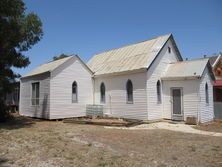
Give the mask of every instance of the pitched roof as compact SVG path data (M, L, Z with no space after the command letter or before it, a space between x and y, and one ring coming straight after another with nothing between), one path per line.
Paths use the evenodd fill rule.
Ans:
M209 59L207 58L202 58L204 59L199 59L186 61L171 63L167 71L163 77L162 75L162 78L163 80L179 78L194 78L201 77L204 71L204 70L209 63Z
M218 57L219 56L211 56L213 57L209 57L209 61L211 65L212 66L213 66Z
M72 58L74 56L70 56L68 57L67 57L54 61L49 62L45 64L43 64L39 66L33 70L29 73L23 76L22 78L31 76L41 74L46 72L50 72L52 71L64 63Z
M171 33L166 35L162 36L149 40L130 45L108 51L95 55L88 63L89 68L94 72L94 75L112 74L121 72L128 71L143 69L147 69L151 64L158 54L170 37L173 38ZM176 49L180 56L179 49L178 51L177 46ZM175 42L173 40L174 46L176 46ZM180 55L181 60L182 60L181 56Z
M93 73L89 67L82 61L78 55L72 55L58 60L52 61L49 62L41 65L36 68L29 73L21 77L23 78L32 76L48 72L51 72L66 62L72 59L72 58L76 58L80 61L83 66L85 66L88 71L92 74Z
M209 57L209 60L212 67L215 68L217 64L221 61L221 57L222 55L220 54L216 56L213 56Z

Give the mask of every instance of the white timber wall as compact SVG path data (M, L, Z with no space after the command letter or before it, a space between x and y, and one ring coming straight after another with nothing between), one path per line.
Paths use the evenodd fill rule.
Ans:
M146 85L147 89L147 97L148 119L151 120L157 119L161 119L163 114L163 99L161 103L158 103L157 98L157 92L156 85L159 79L161 81L161 76L163 76L167 70L169 66L169 63L175 62L179 61L178 58L177 54L172 44L171 40L168 40L161 52L159 54L154 62L148 70L147 75L147 81ZM172 48L171 49L171 53L168 53L168 47ZM162 95L162 89L161 92L161 97L163 98ZM161 87L162 87L162 83L161 82Z
M198 120L202 123L208 122L213 120L214 116L214 112L213 95L213 82L209 74L208 68L207 67L204 71L203 75L201 79L200 87L199 91L200 97L200 120ZM208 84L209 98L209 103L206 103L205 85L206 83Z
M49 119L49 111L50 107L49 103L50 93L50 77L49 73L45 73L40 75L28 77L29 78L22 78L20 82L20 97L19 114L21 115L33 117ZM31 103L32 91L32 83L34 83L35 82L39 82L40 84L40 104L36 106L33 106Z
M85 66L78 59L74 57L74 58L69 60L69 61L64 63L63 65L52 72L50 84L50 91L51 95L50 102L50 119L64 118L85 116L86 114L86 104L92 104L93 102L93 84L91 74ZM76 103L72 103L72 85L74 81L76 81L78 86L78 102Z
M130 118L135 119L147 120L147 107L146 86L146 72L141 72L143 73L128 74L116 76L104 77L95 78L95 104L99 104L104 105L105 110L106 114L108 114L115 117ZM133 86L133 104L127 104L126 98L127 100L126 85L126 84L129 78L132 82ZM106 104L100 103L100 86L102 82L105 84L106 92Z
M199 93L198 95L200 80L198 79L194 79L192 80L185 80L167 81L163 81L163 102L164 106L163 107L164 111L163 114L163 118L168 119L172 119L172 105L171 92L171 88L182 88L182 101L183 99L182 106L183 104L184 121L185 121L187 116L193 116L197 118L198 118L199 102Z

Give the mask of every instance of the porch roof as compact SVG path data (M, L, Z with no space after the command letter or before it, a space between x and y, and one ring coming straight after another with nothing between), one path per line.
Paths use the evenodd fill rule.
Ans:
M207 65L209 61L209 59L207 58L203 59L199 59L186 61L179 62L175 62L170 64L169 67L164 76L162 76L162 79L165 80L175 79L192 78L199 78L202 76L203 72Z

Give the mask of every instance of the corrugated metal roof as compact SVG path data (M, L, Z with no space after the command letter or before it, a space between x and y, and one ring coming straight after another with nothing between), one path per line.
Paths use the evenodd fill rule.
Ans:
M70 56L68 57L54 61L49 62L45 64L39 66L33 70L29 73L23 76L22 78L31 76L44 73L46 72L50 72L54 70L56 68L64 63L73 57L74 56Z
M201 77L206 66L209 60L210 59L207 58L203 59L191 60L187 61L177 62L170 64L170 65L167 71L163 77L162 75L162 79L179 78L199 77Z
M161 36L153 39L134 44L119 48L108 51L95 55L88 63L89 68L94 72L94 75L100 75L104 74L117 73L127 71L136 70L146 68L150 67L149 66L155 58L156 56L162 48L171 35L172 34L168 34L168 35Z

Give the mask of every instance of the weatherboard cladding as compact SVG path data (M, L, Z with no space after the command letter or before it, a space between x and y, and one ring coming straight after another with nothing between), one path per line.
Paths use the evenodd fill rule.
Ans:
M20 82L20 98L19 113L22 115L33 117L41 118L45 118L47 119L49 118L50 106L50 77L49 73L43 73L45 74L37 75L27 78L22 78ZM35 106L31 104L32 91L32 83L34 83L35 82L39 82L40 84L40 92L39 101L40 101L39 105Z
M95 78L95 103L98 104L104 105L104 113L115 117L128 118L134 119L147 120L147 104L146 83L146 72L140 72L142 73L131 74L112 76L101 77ZM127 103L126 84L129 78L132 82L133 86L133 103ZM106 95L106 98L105 103L101 103L100 100L100 86L102 82L105 84L106 92L105 97Z
M50 103L50 119L64 118L71 117L76 117L85 116L86 114L86 104L92 104L93 102L93 86L91 74L86 66L82 64L82 62L76 57L75 57L62 65L51 73L50 86L50 96L51 94ZM76 103L72 103L72 85L75 80L77 82L78 102Z
M147 98L148 118L149 120L160 119L162 118L163 110L163 90L161 90L161 96L162 94L161 100L162 100L160 104L157 100L157 91L156 86L159 79L161 83L161 88L163 88L163 84L161 81L161 76L163 76L168 68L168 67L170 63L179 61L179 56L177 52L173 46L173 44L172 40L168 40L168 41L165 46L164 46L152 65L147 72L147 80L146 84ZM168 47L172 48L171 49L171 53L168 52Z
M182 108L184 115L184 119L185 121L187 116L191 116L198 117L198 109L199 99L198 92L199 88L200 80L194 79L190 79L192 80L183 80L173 81L165 80L161 83L163 83L163 115L162 117L166 119L172 119L172 99L171 88L182 88L182 97L183 99Z
M214 112L213 95L213 82L210 75L209 70L206 68L204 71L204 72L199 85L199 95L200 99L199 103L200 117L200 122L203 123L208 122L213 120L214 116ZM209 98L209 103L206 103L206 98L205 87L206 83L208 84Z
M120 73L118 72L137 70L139 69L148 68L160 51L164 45L171 36L171 34L162 36L149 40L119 48L115 49L95 55L88 63L89 68L94 72L94 75L100 75L114 73Z

